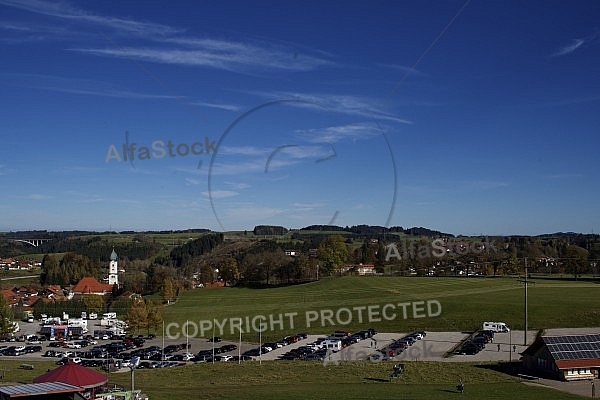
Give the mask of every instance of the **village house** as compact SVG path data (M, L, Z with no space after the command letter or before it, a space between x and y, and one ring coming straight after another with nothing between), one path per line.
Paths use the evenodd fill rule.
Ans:
M83 277L72 289L74 296L80 295L91 294L100 295L104 295L112 292L113 285L101 283L93 277Z
M523 367L538 375L555 379L568 381L598 378L600 373L600 334L594 334L550 336L540 336L522 353L523 359Z
M359 276L374 275L376 274L376 270L374 264L364 264L361 263L357 264L347 264L340 268L340 273L344 274L345 273L349 273L359 275Z

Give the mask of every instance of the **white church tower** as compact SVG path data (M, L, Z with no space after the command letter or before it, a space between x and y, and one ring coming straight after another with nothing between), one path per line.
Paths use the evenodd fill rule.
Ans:
M110 285L119 285L118 278L118 264L117 260L118 258L116 253L114 249L113 249L112 253L111 253L109 266L108 283Z

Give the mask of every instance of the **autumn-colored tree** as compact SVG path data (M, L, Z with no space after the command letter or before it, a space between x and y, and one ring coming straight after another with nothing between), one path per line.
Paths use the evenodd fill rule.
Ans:
M163 319L158 306L154 302L150 301L146 303L147 319L147 333L150 334L150 328L154 329L156 331L163 320Z
M130 330L137 333L140 330L148 327L148 312L146 302L142 299L138 299L132 304L127 315L127 320Z
M222 261L219 268L221 277L224 281L226 287L228 281L231 283L239 277L238 266L237 262L233 257L228 257Z
M161 294L164 302L168 304L175 300L177 295L177 287L175 281L171 278L170 277L165 279L162 285L161 290Z

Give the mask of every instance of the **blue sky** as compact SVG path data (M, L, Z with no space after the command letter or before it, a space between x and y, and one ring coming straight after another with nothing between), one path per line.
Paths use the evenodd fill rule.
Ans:
M596 1L483 2L479 1L353 2L345 6L331 2L269 3L221 2L217 5L192 6L182 2L133 2L0 0L0 134L2 138L0 220L1 231L32 229L147 230L206 228L217 230L251 229L259 223L297 228L313 224L423 226L457 234L536 234L559 231L600 232L599 171L600 85L600 8ZM162 140L166 156L139 160L140 149ZM135 143L133 162L123 160L122 146ZM208 148L210 154L190 154L192 144L196 150ZM165 144L174 143L172 158ZM118 150L120 163L110 148Z

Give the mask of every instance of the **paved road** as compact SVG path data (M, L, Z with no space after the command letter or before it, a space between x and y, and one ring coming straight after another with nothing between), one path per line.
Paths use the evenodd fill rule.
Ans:
M537 387L542 386L552 388L561 391L585 397L592 397L592 387L591 383L594 382L596 398L600 397L600 381L599 379L564 382L546 379L540 379L539 381L533 382L524 382L524 384Z

